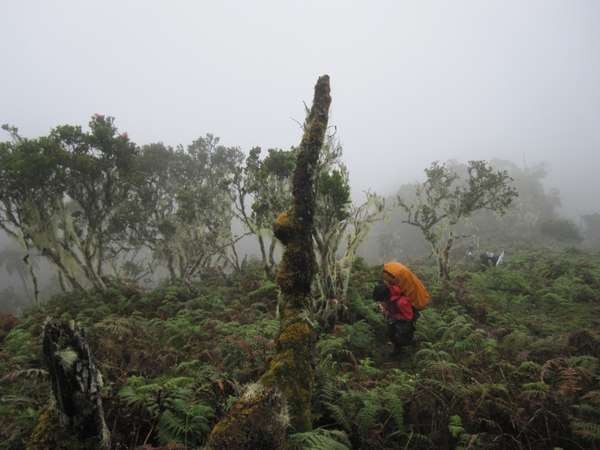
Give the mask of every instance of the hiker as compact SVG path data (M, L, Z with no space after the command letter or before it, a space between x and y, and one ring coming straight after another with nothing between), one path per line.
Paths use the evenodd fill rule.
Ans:
M475 253L475 245L473 244L469 244L466 251L465 256L468 258L473 258L473 257Z
M395 346L400 348L405 345L405 342L412 344L416 321L420 315L419 311L427 307L430 297L424 285L418 277L404 265L396 261L391 261L384 264L382 273L384 286L387 287L389 302L393 302L394 307L390 310L391 314L388 319L392 322L395 336L392 340ZM385 297L384 289L375 287L374 294L381 298ZM408 302L411 308L406 308L406 302ZM386 304L382 302L382 310Z
M487 251L480 255L480 261L483 266L488 267L497 266L501 264L503 260L504 256L504 250L498 256L493 252Z
M414 343L413 338L415 329L414 324L415 315L412 305L408 297L402 293L401 289L396 285L387 285L383 282L379 282L374 288L372 296L374 300L380 302L379 306L388 324L388 335L394 347L393 355L399 355L403 348Z

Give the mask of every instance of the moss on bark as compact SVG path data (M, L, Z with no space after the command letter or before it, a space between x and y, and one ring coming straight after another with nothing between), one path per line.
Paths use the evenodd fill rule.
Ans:
M82 450L86 447L83 445L69 433L64 428L60 422L58 412L52 401L42 410L39 416L35 427L27 445L26 450Z
M39 417L31 442L31 448L48 448L37 444L56 439L52 434L67 432L78 445L72 444L67 448L80 449L110 449L110 435L105 423L100 390L102 386L102 378L98 370L83 331L72 322L68 323L47 319L43 327L42 338L43 357L51 379L54 404ZM55 416L58 420L58 427L53 426ZM65 438L59 437L59 441Z
M207 450L222 450L237 449L244 450L267 449L285 449L288 423L287 408L284 398L276 387L268 387L258 382L249 386L238 402L236 402L227 416L214 427L206 447Z
M314 183L319 155L325 136L331 99L330 94L329 77L325 75L317 80L312 107L306 121L293 178L293 204L292 209L279 215L273 226L274 234L284 244L285 249L276 279L282 293L282 308L281 329L276 341L276 353L270 362L269 368L257 383L278 399L280 395L289 408L290 423L293 430L299 432L310 430L312 426L310 403L314 381L314 368L313 355L316 337L312 325L305 320L303 312L311 293L311 286L316 267L312 241L315 201ZM271 422L274 414L282 415L275 408L269 417L269 412L265 411L265 417L257 421L253 412L258 406L241 400L224 419L215 426L211 433L208 444L208 449L241 448L285 448L285 440L274 439L268 443L261 441L264 430L263 421ZM265 400L262 395L254 400L259 405Z

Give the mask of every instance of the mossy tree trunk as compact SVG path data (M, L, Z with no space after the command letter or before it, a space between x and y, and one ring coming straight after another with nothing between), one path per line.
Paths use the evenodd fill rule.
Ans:
M313 356L316 337L312 326L305 318L303 313L311 294L311 286L316 268L312 239L315 207L314 181L319 155L325 136L331 99L330 94L329 77L325 75L319 78L315 87L313 104L306 121L293 178L293 204L291 210L280 214L274 225L274 234L286 248L276 278L282 293L281 326L276 342L276 352L265 374L261 377L253 391L265 394L243 397L232 409L231 413L215 426L209 438L208 448L213 450L232 448L242 449L267 448L282 448L287 426L285 408L289 413L289 423L294 433L312 429L310 404L314 379L314 365ZM253 411L263 403L267 397L280 398L284 400L274 402L280 406L272 408L267 416L257 420ZM268 444L264 443L265 433L271 433L272 437ZM273 423L279 423L278 429L273 431Z
M110 449L110 435L105 422L100 391L102 386L102 377L96 366L89 346L82 330L72 322L68 323L47 319L44 325L42 339L43 355L52 383L52 391L61 428L71 436L81 449ZM42 442L46 439L52 439L48 436L40 436L41 428L48 429L47 425L40 422L34 432L35 440Z

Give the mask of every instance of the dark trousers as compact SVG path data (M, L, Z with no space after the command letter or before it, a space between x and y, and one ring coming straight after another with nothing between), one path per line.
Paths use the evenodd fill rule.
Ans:
M413 341L414 332L415 330L413 321L394 321L388 325L388 335L394 346L394 351L398 351L402 348L411 344Z

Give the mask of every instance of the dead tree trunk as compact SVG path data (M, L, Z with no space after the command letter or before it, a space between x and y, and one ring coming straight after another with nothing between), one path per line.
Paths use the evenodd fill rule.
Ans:
M289 411L289 424L296 433L312 429L311 412L311 397L314 380L314 367L313 356L316 337L312 326L304 317L303 311L309 301L312 283L316 267L312 241L315 204L314 181L319 155L327 128L329 107L331 103L329 77L325 75L318 79L315 89L313 104L306 121L293 178L293 205L291 210L280 214L274 226L275 236L286 246L276 279L283 296L280 333L276 339L276 351L267 371L232 410L229 414L216 425L209 438L207 448L213 450L229 449L284 448ZM268 411L257 420L256 408ZM269 409L261 407L266 403L274 405Z
M105 422L100 391L102 384L102 377L96 366L90 349L82 330L72 322L68 323L47 319L43 328L42 339L43 357L52 382L52 390L60 423L63 428L81 444L81 448L90 449L110 449L110 435Z

